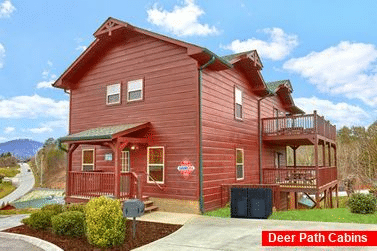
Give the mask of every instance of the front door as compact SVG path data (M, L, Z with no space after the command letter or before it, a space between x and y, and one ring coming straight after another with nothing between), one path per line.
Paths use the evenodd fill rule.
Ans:
M123 150L121 153L121 168L120 187L120 191L122 196L123 196L129 193L130 185L130 176L126 175L122 175L131 171L130 166L130 151L128 150Z
M121 153L121 168L122 166L121 172L130 172L130 152L127 150L123 150Z

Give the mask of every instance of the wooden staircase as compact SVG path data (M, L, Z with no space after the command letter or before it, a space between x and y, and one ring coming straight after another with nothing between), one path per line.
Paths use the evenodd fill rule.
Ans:
M157 211L158 209L158 207L153 205L153 201L151 201L149 200L149 196L143 196L141 200L141 202L142 200L145 206L144 213L148 213L153 211Z

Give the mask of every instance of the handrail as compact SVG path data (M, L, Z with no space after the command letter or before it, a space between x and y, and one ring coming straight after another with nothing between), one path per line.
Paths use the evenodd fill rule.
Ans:
M264 135L280 135L303 134L318 134L334 140L336 139L336 127L333 125L322 116L319 116L315 110L313 114L298 115L282 116L266 118L262 118L262 126Z
M161 185L159 184L158 184L156 180L149 174L145 171L142 172L146 174L147 174L148 178L149 176L155 184L155 186L156 184L158 188L162 191L166 191L166 187L159 186Z

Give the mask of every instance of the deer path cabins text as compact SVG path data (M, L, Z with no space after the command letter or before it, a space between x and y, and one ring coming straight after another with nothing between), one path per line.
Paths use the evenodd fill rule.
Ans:
M336 173L336 162L335 127L316 114L306 115L294 104L291 94L292 88L289 80L266 83L261 74L263 66L256 50L220 57L207 49L139 28L110 17L94 34L95 40L59 78L52 86L66 90L70 98L69 135L61 138L59 142L67 144L68 160L66 191L66 202L85 201L92 197L102 195L113 196L122 200L138 197L152 202L162 210L198 213L218 208L228 199L226 195L227 185L258 184L268 184L279 188L279 209L287 208L288 192L314 192L317 196L316 202L326 197L327 192L337 188ZM313 167L286 167L286 146L296 149L301 145L314 145L317 156ZM318 155L320 145L327 160L319 168ZM183 163L189 166L190 173L185 173Z

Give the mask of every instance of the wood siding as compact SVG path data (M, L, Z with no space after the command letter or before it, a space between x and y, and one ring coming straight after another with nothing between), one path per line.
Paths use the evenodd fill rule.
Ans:
M110 42L107 50L101 53L101 57L90 63L90 67L85 67L86 71L76 74L82 77L73 83L74 87L71 91L70 112L70 133L75 133L92 128L114 125L147 122L151 122L152 127L146 135L140 135L148 137L148 146L165 146L165 179L166 191L162 191L154 184L146 184L147 177L143 172L147 172L147 154L146 145L140 146L138 150L130 151L131 169L142 176L143 193L150 196L183 199L198 200L198 176L195 172L188 180L184 180L176 168L182 160L190 160L194 167L198 166L197 152L198 136L197 126L198 112L198 79L197 62L186 54L186 49L178 46L143 35L130 33L123 41ZM143 101L127 102L127 81L144 79ZM104 156L110 149L96 145L96 159L95 170L114 171L114 161L105 161ZM117 105L106 105L106 85L121 83L121 103ZM73 152L73 170L81 170L81 146Z
M259 169L258 128L258 98L252 91L253 83L249 83L244 74L234 68L231 69L218 72L207 70L203 72L203 92L202 96L203 112L202 116L203 122L203 166L204 182L203 186L205 211L211 210L220 207L221 203L221 184L259 184ZM263 167L274 167L274 155L276 151L283 153L283 157L280 164L285 165L285 148L268 145L264 145L263 150ZM275 97L265 98L261 103L261 117L274 117L273 112L274 108L284 111L279 98ZM242 121L235 119L235 103L234 92L235 86L243 91L243 117ZM236 148L240 148L244 149L244 180L236 180Z

